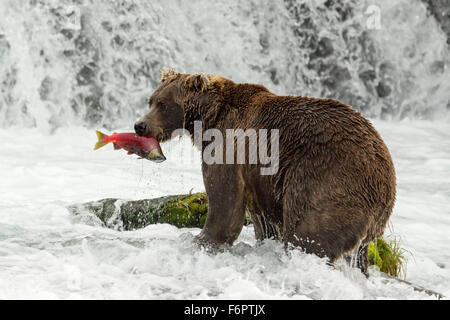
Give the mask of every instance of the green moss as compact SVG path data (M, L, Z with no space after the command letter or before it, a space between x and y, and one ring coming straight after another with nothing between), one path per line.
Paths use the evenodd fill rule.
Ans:
M180 228L187 227L202 227L206 219L208 211L208 202L206 193L196 193L187 195L179 196L176 200L167 202L165 206L165 214L162 220L163 222L168 223Z
M399 239L387 240L379 238L371 243L370 243L368 251L369 255L369 261L370 265L375 265L383 272L395 277L406 277L406 260L404 256L405 250L400 247L400 243Z
M124 230L132 230L142 228L150 224L163 223L165 212L165 206L168 201L173 201L178 197L174 196L167 197L163 197L154 199L141 200L124 202L120 203L120 214L117 218L122 221Z

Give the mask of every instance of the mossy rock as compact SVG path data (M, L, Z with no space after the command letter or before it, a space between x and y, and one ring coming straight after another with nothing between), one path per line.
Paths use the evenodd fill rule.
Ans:
M82 204L74 205L68 207L69 211L76 216L88 214L93 214L102 222L105 227L121 230L133 230L146 227L151 224L164 223L168 223L180 228L185 227L195 227L202 228L207 216L208 208L208 203L206 193L191 194L161 197L160 198L128 201L117 199L106 199Z
M195 227L202 228L205 222L208 212L208 201L206 193L195 193L197 194L178 196L178 198L172 201L168 201L165 205L165 213L162 218L162 222L173 225L179 228L188 227Z
M173 225L179 228L202 228L206 220L208 212L208 199L206 193L197 193L171 196L149 199L129 201L117 199L106 199L82 204L74 205L68 207L69 211L76 216L87 215L95 215L105 227L112 228L118 230L133 230L146 227L151 224L166 223ZM251 224L251 220L246 216L245 225Z

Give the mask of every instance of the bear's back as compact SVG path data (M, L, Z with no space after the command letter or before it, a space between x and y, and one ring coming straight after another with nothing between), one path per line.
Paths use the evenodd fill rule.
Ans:
M279 129L279 148L280 168L279 175L284 175L284 169L300 166L305 176L318 176L325 177L330 175L330 179L334 179L336 175L342 175L342 179L357 180L363 183L369 179L379 179L381 183L393 185L395 178L394 166L388 149L379 134L369 121L351 107L335 99L325 99L300 96L278 96L269 92L262 92L255 96L252 100L246 114L251 110L251 116L243 121L249 121L249 128ZM384 172L381 177L380 172Z

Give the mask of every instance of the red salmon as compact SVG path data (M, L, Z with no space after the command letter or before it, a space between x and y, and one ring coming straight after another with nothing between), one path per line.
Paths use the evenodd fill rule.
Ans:
M94 151L104 146L109 143L113 143L115 150L122 149L128 151L128 154L135 154L142 158L155 162L161 162L167 159L163 154L159 142L154 137L150 136L140 136L134 133L114 133L108 136L97 130L96 133L99 141L95 144Z

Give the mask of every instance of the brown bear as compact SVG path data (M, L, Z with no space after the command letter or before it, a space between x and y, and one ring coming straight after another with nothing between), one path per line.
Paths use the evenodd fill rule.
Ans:
M356 254L357 266L367 275L369 242L382 235L393 208L395 200L396 186L394 166L389 152L381 137L368 120L349 106L336 100L295 96L278 96L262 85L236 83L219 75L183 74L167 69L162 72L162 83L149 99L149 112L134 125L136 133L142 135L153 135L162 142L171 138L174 130L184 128L194 137L194 121L202 121L202 131L214 128L225 134L227 129L279 129L278 171L271 175L261 175L262 164L246 163L233 164L209 163L202 161L203 180L209 200L209 214L198 240L203 243L216 244L232 244L241 232L247 212L253 221L256 239L274 238L281 240L288 246L296 246L333 262L352 253ZM199 146L202 150L207 146L204 140ZM225 151L221 156L226 157Z

